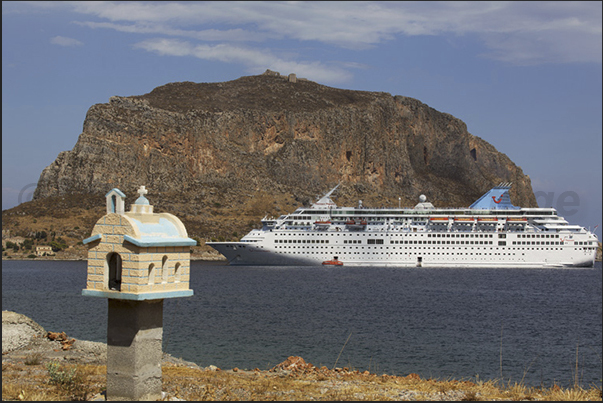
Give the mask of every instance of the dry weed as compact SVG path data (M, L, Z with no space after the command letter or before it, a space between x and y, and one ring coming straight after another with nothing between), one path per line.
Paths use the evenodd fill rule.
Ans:
M361 373L357 371L348 372L306 368L298 373L291 371L216 371L180 366L164 365L162 369L163 379L163 390L170 396L190 401L225 400L245 400L250 401L279 400L353 400L357 401L402 400L463 400L467 401L510 400L551 400L562 401L601 400L601 389L593 386L588 389L576 388L564 389L556 385L551 388L531 388L521 384L502 385L497 381L471 381L424 379L415 374L404 377ZM61 366L60 370L69 372L76 367L77 386L70 388L50 384L48 370L42 365L26 365L22 364L3 364L3 400L51 401L58 400L79 400L88 399L106 388L106 367L93 365Z

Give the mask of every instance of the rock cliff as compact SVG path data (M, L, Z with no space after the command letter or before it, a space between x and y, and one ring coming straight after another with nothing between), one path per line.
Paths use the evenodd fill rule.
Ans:
M468 206L492 186L501 182L513 182L511 197L515 205L537 206L528 176L506 156L482 139L469 133L461 120L432 108L415 99L383 93L337 89L301 79L295 80L268 71L263 74L220 83L202 83L182 82L163 85L142 96L111 97L109 103L93 105L87 113L79 139L72 150L63 152L41 174L33 199L80 194L104 194L114 186L134 197L137 186L144 185L152 192L154 204L173 209L174 214L203 215L202 206L230 207L235 211L238 204L256 200L257 216L269 212L277 202L269 195L291 194L299 204L312 202L318 194L341 182L336 201L341 205L354 204L361 198L365 205L398 204L399 196L406 207L414 205L419 195L424 194L437 206Z

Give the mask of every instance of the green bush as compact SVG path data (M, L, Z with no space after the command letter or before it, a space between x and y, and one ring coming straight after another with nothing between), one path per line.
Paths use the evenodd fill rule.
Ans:
M52 361L48 362L46 366L50 377L49 382L51 384L62 386L64 386L68 388L74 386L77 367L72 368L70 371L65 372L57 361Z
M56 252L67 248L68 246L64 240L60 237L56 239L58 240L54 240L50 242L50 246L51 246L53 251Z

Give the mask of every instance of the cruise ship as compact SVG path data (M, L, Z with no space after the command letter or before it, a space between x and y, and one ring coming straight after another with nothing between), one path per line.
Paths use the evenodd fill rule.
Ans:
M422 194L415 208L365 208L360 200L358 207L338 207L331 198L338 185L309 207L300 207L292 213L275 218L264 217L261 229L254 229L237 242L208 242L207 244L225 256L231 265L264 265L297 266L332 264L336 267L357 266L539 268L548 267L593 267L598 243L595 234L578 225L571 225L552 208L522 208L512 205L509 194L510 183L502 183L490 190L467 208L436 208Z

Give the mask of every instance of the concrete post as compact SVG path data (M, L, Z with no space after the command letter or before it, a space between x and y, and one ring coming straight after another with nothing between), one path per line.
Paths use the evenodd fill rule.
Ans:
M163 316L163 299L138 301L114 299L108 299L107 356L107 400L158 400L162 398L162 375L161 371L162 351Z
M160 400L162 396L162 363L163 299L193 296L193 292L190 288L190 246L197 245L196 241L188 237L185 227L177 217L168 213L154 214L152 205L145 196L148 192L144 185L138 189L139 196L128 212L123 211L125 195L116 187L106 194L107 214L99 219L93 229L90 237L83 240L84 244L89 245L86 287L81 295L108 299L107 346L107 400ZM155 267L161 267L162 274L161 283L155 281Z

